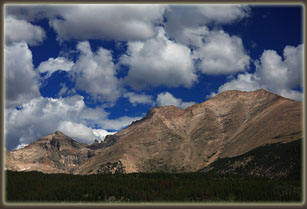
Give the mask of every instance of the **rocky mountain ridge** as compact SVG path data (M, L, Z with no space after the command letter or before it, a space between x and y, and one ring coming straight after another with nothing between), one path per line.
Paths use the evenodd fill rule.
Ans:
M126 128L116 134L107 136L104 142L90 145L81 144L59 132L43 137L25 148L8 153L6 164L7 169L14 170L36 170L48 173L68 173L81 174L104 173L157 172L190 172L202 170L220 158L230 158L241 155L266 144L283 143L291 142L302 138L302 103L284 98L261 89L253 92L245 92L233 90L221 93L202 103L193 105L185 109L181 109L174 106L156 107L150 110L144 118L134 122Z

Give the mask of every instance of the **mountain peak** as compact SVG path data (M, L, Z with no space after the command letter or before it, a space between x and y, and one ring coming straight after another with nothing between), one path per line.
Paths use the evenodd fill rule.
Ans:
M177 107L173 105L166 106L154 107L148 111L147 115L142 119L136 122L137 123L153 117L157 117L161 116L167 118L176 118L182 116L186 112L201 108L203 104L209 104L213 105L217 107L225 105L231 107L236 103L244 101L248 103L253 104L257 103L261 101L274 101L274 100L282 97L276 94L270 92L264 89L258 89L254 91L229 90L224 91L215 96L210 99L199 104L195 104L191 106L184 109Z
M71 138L67 136L67 135L60 131L56 131L46 136L44 136L38 139L37 141L43 143L48 142L46 141L51 141L53 139L62 139ZM35 143L37 142L33 142L31 144Z
M270 92L262 88L260 89L258 89L254 92L265 92L270 93Z
M258 89L254 91L249 91L233 90L228 90L224 91L217 95L215 96L224 95L239 95L237 94L244 95L259 94L267 94L274 95L274 94L262 88L260 89Z
M41 144L49 144L53 145L57 147L71 147L78 148L81 146L79 142L76 141L62 132L60 131L55 131L55 132L46 136L39 138L38 140L31 143L30 144L30 145Z
M252 92L255 94L268 95L273 95L280 96L278 95L273 93L266 90L262 88L260 89L258 89Z
M228 101L233 102L237 102L237 100L245 99L251 101L257 99L264 100L268 99L269 100L280 98L284 98L279 95L272 93L264 89L257 89L259 90L251 91L247 91L233 90L229 90L222 92L208 100L205 102L214 101L219 101L221 100L225 102ZM287 99L287 100L289 99L285 98L283 99Z
M64 135L65 136L67 135L60 131L55 131L53 134L53 135L62 136Z
M157 107L153 108L149 111L148 116L152 117L154 115L159 116L163 116L167 118L176 117L177 117L183 114L185 110L177 107L173 105L168 105L170 106L165 106Z

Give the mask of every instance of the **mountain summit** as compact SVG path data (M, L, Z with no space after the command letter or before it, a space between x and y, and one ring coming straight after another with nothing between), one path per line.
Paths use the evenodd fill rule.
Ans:
M157 107L150 110L144 118L134 122L129 126L116 134L107 136L104 142L90 145L80 144L61 132L57 132L37 140L25 148L8 153L7 162L7 169L18 170L38 170L44 172L59 172L81 174L104 173L155 172L192 172L202 170L220 158L230 158L241 155L264 145L273 144L281 142L288 143L302 138L302 103L284 98L261 89L253 92L245 92L233 90L221 93L202 103L193 105L185 109L181 109L174 106Z
M27 146L21 149L9 152L6 161L6 165L7 169L12 170L25 171L34 170L43 172L48 173L72 173L74 169L91 156L91 150L87 148L85 144L81 144L59 131L57 131L49 135L41 138L31 143Z

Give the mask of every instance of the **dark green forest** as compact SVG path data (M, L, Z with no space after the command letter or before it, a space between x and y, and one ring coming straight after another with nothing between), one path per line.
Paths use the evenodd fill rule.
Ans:
M226 175L197 172L193 173L142 173L120 174L79 175L61 174L45 174L38 172L22 172L6 171L6 200L9 202L67 202L71 203L76 202L178 202L221 202L225 201L244 202L300 202L302 197L301 194L301 183L300 179L271 179L263 177L247 176L243 176L231 174Z

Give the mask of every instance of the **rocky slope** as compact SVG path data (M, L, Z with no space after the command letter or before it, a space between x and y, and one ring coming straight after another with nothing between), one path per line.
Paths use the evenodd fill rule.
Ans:
M265 144L271 144L281 142L286 143L302 138L302 103L290 100L263 90L258 90L253 92L229 91L224 92L200 104L196 104L185 109L181 109L174 106L152 108L144 118L131 124L130 126L115 134L106 138L105 142L91 145L83 145L76 142L59 143L59 148L56 142L51 142L53 138L57 139L57 133L44 137L25 148L9 153L7 160L7 168L15 170L39 170L45 172L69 172L77 174L129 172L186 172L202 170L220 158L229 158L241 155ZM33 152L36 148L40 152ZM63 134L62 138L67 138Z
M94 155L94 152L86 147L88 145L81 144L62 133L62 132L57 131L50 135L41 138L25 147L21 149L12 151L8 153L7 157L6 164L7 169L12 170L26 171L31 170L41 171L47 173L72 173L74 169L80 165L80 164Z

